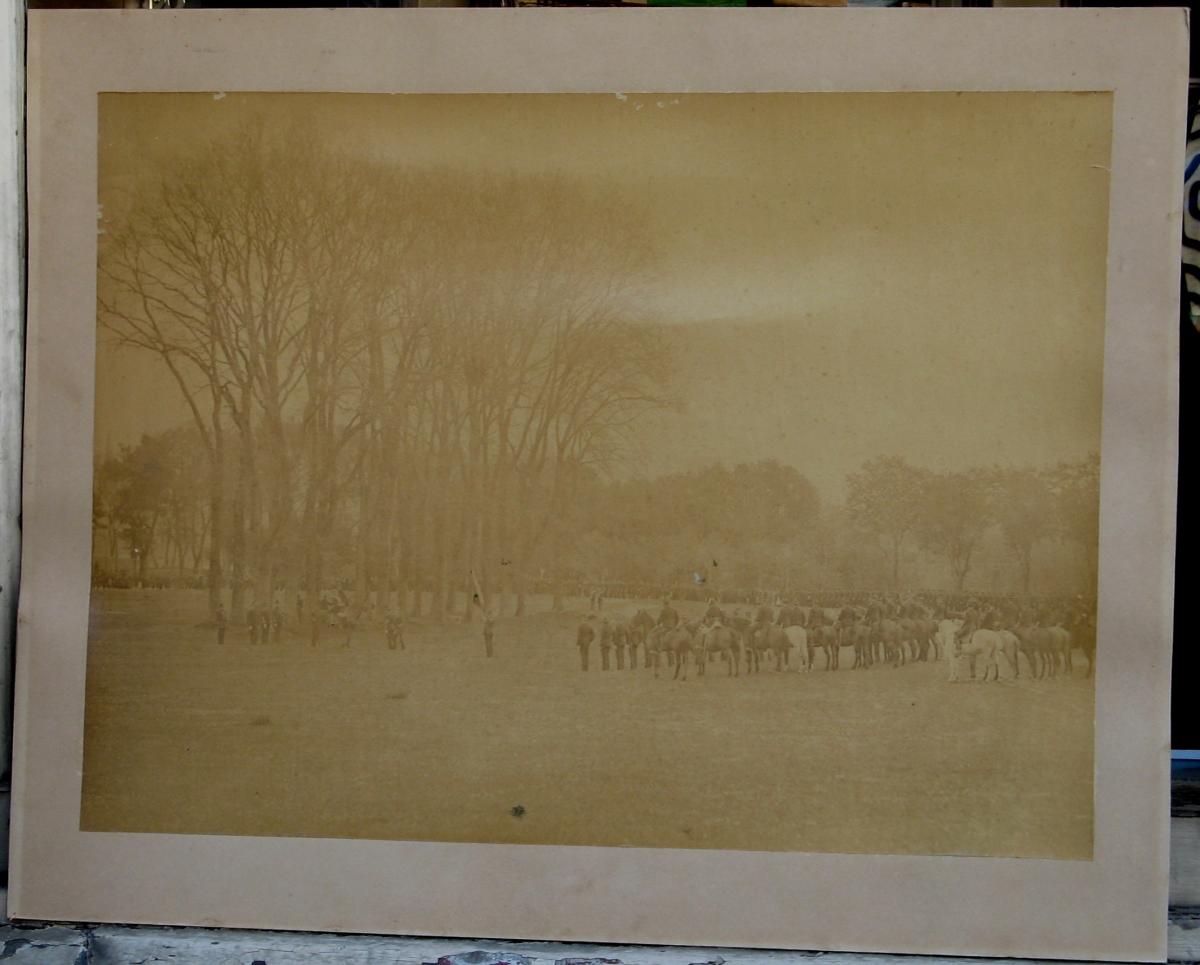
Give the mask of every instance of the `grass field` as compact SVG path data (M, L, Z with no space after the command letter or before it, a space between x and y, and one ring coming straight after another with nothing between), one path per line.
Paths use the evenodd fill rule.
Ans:
M1092 852L1093 687L1080 673L1065 679L949 684L946 663L858 671L777 673L729 679L720 663L683 684L645 670L601 673L595 645L591 673L580 672L573 634L582 610L555 615L539 600L530 616L496 622L496 657L485 658L479 625L409 624L404 652L387 650L381 629L358 632L348 650L331 634L316 648L288 632L280 643L250 647L244 629L231 626L224 647L216 646L200 591L95 591L89 644L82 816L83 830L796 851L998 855L1088 859ZM613 600L606 612L631 612L635 605Z

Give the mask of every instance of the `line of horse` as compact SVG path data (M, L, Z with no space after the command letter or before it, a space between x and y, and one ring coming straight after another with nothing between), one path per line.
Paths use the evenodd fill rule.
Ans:
M838 614L822 622L794 619L795 611L782 610L775 620L767 622L738 618L713 621L680 619L675 626L663 626L643 608L621 626L630 651L631 667L641 646L644 667L653 669L657 678L664 663L673 670L672 678L686 680L690 664L701 677L712 661L723 661L728 676L756 673L763 669L812 671L821 655L825 671L841 669L844 650L852 651L851 669L866 669L879 665L898 667L912 661L949 661L951 681L968 674L973 678L981 667L984 681L999 679L1002 661L1008 676L1021 677L1023 656L1027 674L1035 679L1073 673L1073 652L1078 649L1087 661L1086 676L1093 675L1096 645L1094 628L1083 621L1069 628L1060 626L1016 625L1003 628L977 628L961 634L962 619L925 617L903 618L857 616L844 621Z

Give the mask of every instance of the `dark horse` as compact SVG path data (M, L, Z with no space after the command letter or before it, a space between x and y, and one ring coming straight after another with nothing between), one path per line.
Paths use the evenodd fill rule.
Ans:
M693 650L693 633L686 627L681 625L674 628L662 628L648 637L645 646L646 651L653 654L653 665L656 679L659 674L660 663L659 658L664 652L674 664L673 679L679 679L682 670L682 680L687 681L687 664Z
M834 670L838 669L840 645L839 632L837 627L824 623L809 630L807 641L808 652L807 656L810 669L813 664L813 658L817 649L823 650L826 657L826 670Z
M1094 670L1096 651L1096 628L1094 620L1091 615L1080 617L1074 621L1068 629L1074 646L1080 649L1088 661L1087 677L1092 677ZM1070 657L1068 652L1068 666Z
M648 644L648 639L655 626L655 621L652 615L644 609L639 609L629 621L628 626L628 632L631 645L631 655L635 658L637 645L643 645L644 668L649 668L651 664L650 652ZM631 669L633 669L633 661L631 657Z
M722 624L711 628L704 632L701 638L700 660L697 674L703 676L706 672L706 666L710 654L720 654L727 662L728 675L739 676L742 645L741 635L735 630Z
M754 660L754 669L758 671L760 654L771 653L774 658L776 671L782 671L787 663L787 659L791 644L783 627L772 624L756 627L753 640Z

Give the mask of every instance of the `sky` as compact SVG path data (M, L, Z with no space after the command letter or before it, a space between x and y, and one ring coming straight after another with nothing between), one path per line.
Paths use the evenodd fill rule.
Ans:
M296 126L315 142L391 164L491 172L550 172L578 179L642 211L657 257L648 307L672 331L686 385L683 411L648 419L638 440L636 470L652 474L717 461L777 458L803 468L826 497L837 498L846 472L886 450L935 467L1077 458L1099 448L1111 98L1105 93L655 94L616 92L604 95L102 94L100 201L110 208L158 171L256 116L282 128ZM125 442L187 417L166 400L170 387L143 362L102 348L98 357L97 445Z

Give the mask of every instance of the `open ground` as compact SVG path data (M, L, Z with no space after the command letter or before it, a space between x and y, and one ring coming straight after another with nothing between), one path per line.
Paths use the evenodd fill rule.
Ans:
M364 628L345 647L343 635L329 633L318 648L291 631L275 644L250 646L244 629L231 626L221 647L207 618L205 594L199 591L97 590L93 594L88 663L81 826L83 830L784 851L993 855L1089 859L1092 853L1093 685L1081 672L1053 679L950 684L945 662L829 672L775 672L730 678L721 663L683 683L645 669L602 672L594 645L589 673L580 672L574 632L585 604L559 614L535 597L529 616L497 620L495 657L485 657L480 624L409 623L403 649L388 650L382 628ZM629 614L638 603L611 600L605 612Z

